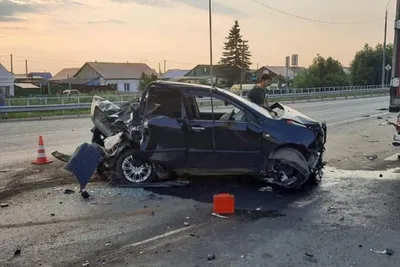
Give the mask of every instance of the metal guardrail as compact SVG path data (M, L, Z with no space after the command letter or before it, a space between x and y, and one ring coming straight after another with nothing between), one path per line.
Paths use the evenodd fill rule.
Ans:
M373 89L351 90L329 91L324 92L304 93L278 94L269 94L268 99L285 99L289 100L300 99L304 99L309 100L313 98L328 98L326 97L334 98L342 96L346 97L353 94L354 96L381 93L384 94L389 92L389 88L377 88ZM30 112L56 111L69 110L78 110L89 109L91 105L91 101L90 103L75 103L53 104L22 105L14 106L0 106L0 113ZM125 103L128 101L116 101L115 104L120 104Z

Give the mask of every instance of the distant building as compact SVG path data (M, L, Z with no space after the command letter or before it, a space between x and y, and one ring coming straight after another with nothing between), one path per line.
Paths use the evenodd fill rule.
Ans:
M233 78L231 77L236 77L240 78L240 68L233 66L217 65L213 65L213 76L214 82L217 86L222 87L229 87L233 84L229 84ZM185 82L211 84L210 74L210 65L198 65L188 72L184 77Z
M190 70L172 69L170 69L162 75L162 79L165 80L170 80L179 77L185 76Z
M0 63L0 95L7 96L13 96L15 95L14 86L14 75L11 73Z
M108 85L115 86L118 91L127 92L134 92L138 91L139 84L140 78L142 74L150 75L154 74L158 76L156 71L144 63L116 63L94 62L86 62L73 77L75 79L79 79L88 81L92 81L93 85Z
M76 73L81 69L79 68L64 68L58 73L50 79L49 80L50 83L61 83L65 80L74 77Z
M27 77L29 78L36 77L40 77L45 81L47 81L51 79L52 78L52 74L49 72L30 72Z
M254 73L257 78L258 81L262 74L266 73L270 75L273 78L277 76L281 76L285 78L286 78L286 67L284 66L264 66L255 71ZM299 67L293 68L295 67L289 67L288 70L288 78L291 80L298 74L304 71L306 69L303 67Z

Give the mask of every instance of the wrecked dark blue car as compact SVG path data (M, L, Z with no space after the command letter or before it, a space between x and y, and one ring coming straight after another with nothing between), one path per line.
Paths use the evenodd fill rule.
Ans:
M161 81L157 81L150 84L139 100L119 105L95 96L92 103L91 117L94 124L92 142L103 149L101 162L97 168L97 172L112 171L117 178L132 183L147 183L167 178L172 174L207 175L250 175L267 182L286 187L299 187L307 181L316 181L321 176L324 165L323 158L326 140L326 124L318 122L287 106L277 103L266 109L228 91L207 86Z

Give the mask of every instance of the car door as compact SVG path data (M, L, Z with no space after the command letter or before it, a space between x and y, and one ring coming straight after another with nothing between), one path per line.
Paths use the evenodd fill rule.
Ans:
M215 170L217 164L214 144L213 127L214 124L212 118L210 92L191 90L186 91L186 99L188 110L188 118L186 122L187 126L188 157L188 168L195 169L200 169L198 171Z
M154 162L161 164L167 167L176 168L181 168L186 166L187 162L187 139L184 119L186 116L186 112L184 104L183 96L180 91L171 89L154 87L150 89L144 101L145 106L143 109L145 115L143 125L144 129L141 144L141 150L147 158Z
M254 121L255 119L254 115L232 100L214 93L213 97L214 113L220 117L215 116L214 132L215 144L217 156L217 166L220 171L236 173L241 173L256 172L261 157L262 141L262 135L248 129L250 123ZM232 118L228 118L233 114L235 114ZM223 111L224 115L220 115Z

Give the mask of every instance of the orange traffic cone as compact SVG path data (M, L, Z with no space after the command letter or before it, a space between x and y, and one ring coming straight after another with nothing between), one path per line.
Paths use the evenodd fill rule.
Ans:
M39 136L39 144L37 152L38 152L37 159L34 161L32 161L32 164L41 165L52 163L53 161L48 159L46 155L44 146L43 137L41 136Z

